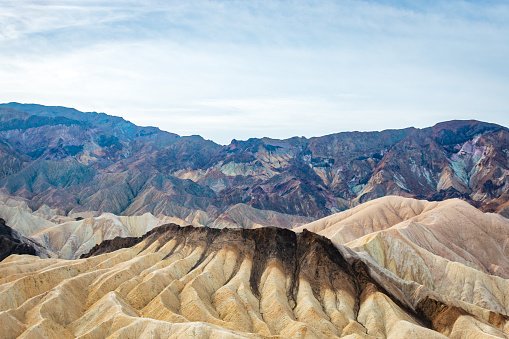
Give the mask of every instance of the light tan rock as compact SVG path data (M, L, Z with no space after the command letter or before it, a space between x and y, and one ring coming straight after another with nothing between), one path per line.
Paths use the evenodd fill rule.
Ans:
M67 259L75 259L88 252L91 248L105 240L112 239L116 237L139 237L154 228L166 222L148 213L140 216L117 216L110 213L104 213L98 217L92 217L77 221L70 221L52 226L41 230L31 235L31 238L57 254L60 258Z
M300 229L301 234L276 229L224 230L164 226L168 231L154 230L133 246L79 260L43 259L25 255L12 255L0 263L0 325L11 337L128 338L142 337L257 338L268 337L299 338L503 338L509 336L509 280L505 279L507 268L506 258L507 220L497 215L483 214L461 201L429 202L410 199L387 197L318 221L307 226L331 238L332 242ZM90 220L86 227L70 223L65 226L74 231L80 227L91 237L97 232L102 239L113 234L143 234L157 218L145 216L145 230L139 228L140 219L106 215ZM69 243L63 235L55 238L53 246Z

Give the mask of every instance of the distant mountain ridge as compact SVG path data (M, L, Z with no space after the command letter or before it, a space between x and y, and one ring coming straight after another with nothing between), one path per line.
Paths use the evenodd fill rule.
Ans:
M288 139L253 138L245 141L234 140L228 145L222 146L198 136L183 137L152 127L139 127L121 118L99 113L85 113L70 108L14 103L0 104L0 193L23 198L34 212L43 204L58 210L64 215L88 211L109 212L119 215L140 215L147 212L179 218L188 222L199 214L203 225L211 224L227 210L238 204L253 207L252 211L271 211L309 218L320 218L375 198L391 195L439 200L454 197L462 198L482 210L509 215L509 160L509 129L499 125L475 121L448 121L423 129L410 128L377 132L346 132L311 138L296 137ZM273 218L276 227L284 218L279 215Z

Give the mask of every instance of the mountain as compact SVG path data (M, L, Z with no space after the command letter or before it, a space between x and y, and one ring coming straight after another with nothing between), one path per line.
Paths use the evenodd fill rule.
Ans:
M129 216L150 213L155 216L169 216L191 223L199 214L202 225L213 226L215 220L224 218L236 206L250 207L256 225L266 225L270 219L274 226L302 225L313 219L324 217L379 197L393 195L432 200L460 198L485 211L509 215L508 173L509 131L506 127L475 121L451 121L420 129L412 128L374 132L346 132L311 138L293 138L282 140L266 138L255 138L244 141L233 140L229 145L222 146L198 136L183 137L151 127L139 127L121 118L99 113L84 113L74 109L27 104L0 104L0 194L23 199L34 212L45 205L64 216L93 212L97 215L103 212ZM239 227L238 221L230 218L228 224Z
M399 277L380 265L364 252L357 252L346 246L335 244L327 238L305 230L299 233L280 228L236 229L223 229L184 227L171 224L155 228L142 237L120 238L104 241L78 260L45 259L24 255L12 255L0 263L0 318L5 338L24 338L39 337L66 338L197 337L245 338L290 337L323 338L339 337L360 338L505 338L509 333L506 296L507 280L477 273L467 275L469 268L459 263L450 263L448 272L455 271L454 279L442 282L449 285L450 295L439 293L425 285ZM381 247L371 255L382 256L391 248ZM421 275L425 275L421 265L416 267ZM408 215L407 211L401 211L400 216Z

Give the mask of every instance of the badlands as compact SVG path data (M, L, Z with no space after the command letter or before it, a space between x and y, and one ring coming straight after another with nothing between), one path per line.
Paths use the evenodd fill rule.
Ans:
M298 338L507 338L509 334L509 247L509 220L497 214L484 213L459 198L437 202L392 196L386 196L291 230L271 227L238 228L182 227L172 223L159 226L159 221L143 216L136 222L146 227L138 233L128 227L135 221L111 215L92 217L70 223L90 220L88 226L72 227L64 222L42 229L33 228L34 234L26 234L29 227L12 216L0 233L2 243L14 244L10 255L0 263L0 327L5 338ZM101 241L89 241L82 249L79 260L72 252L84 245L61 247L63 234L72 234L73 239L85 239L85 233L102 235ZM49 245L50 255L23 251L34 244L44 248ZM114 223L120 236L104 240ZM42 218L34 213L24 215ZM115 222L100 221L109 218Z

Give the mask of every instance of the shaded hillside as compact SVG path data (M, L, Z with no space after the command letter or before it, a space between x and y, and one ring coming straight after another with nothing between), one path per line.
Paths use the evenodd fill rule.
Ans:
M509 131L506 127L475 121L452 121L421 129L411 128L378 132L347 132L312 138L293 138L282 140L265 138L242 141L233 140L229 145L221 146L197 136L182 137L151 127L139 127L121 118L97 113L85 113L69 108L11 103L0 105L0 190L5 194L23 197L34 211L44 204L70 214L88 211L110 212L119 215L139 215L149 212L155 215L167 215L184 220L199 211L214 219L220 217L228 208L242 203L257 209L316 218L323 217L369 200L388 195L396 195L437 200L458 197L485 211L493 211L508 215Z
M37 255L43 258L53 257L52 253L31 239L25 237L15 230L8 226L6 224L4 219L0 218L0 261L4 260L4 259L13 254L24 254Z

